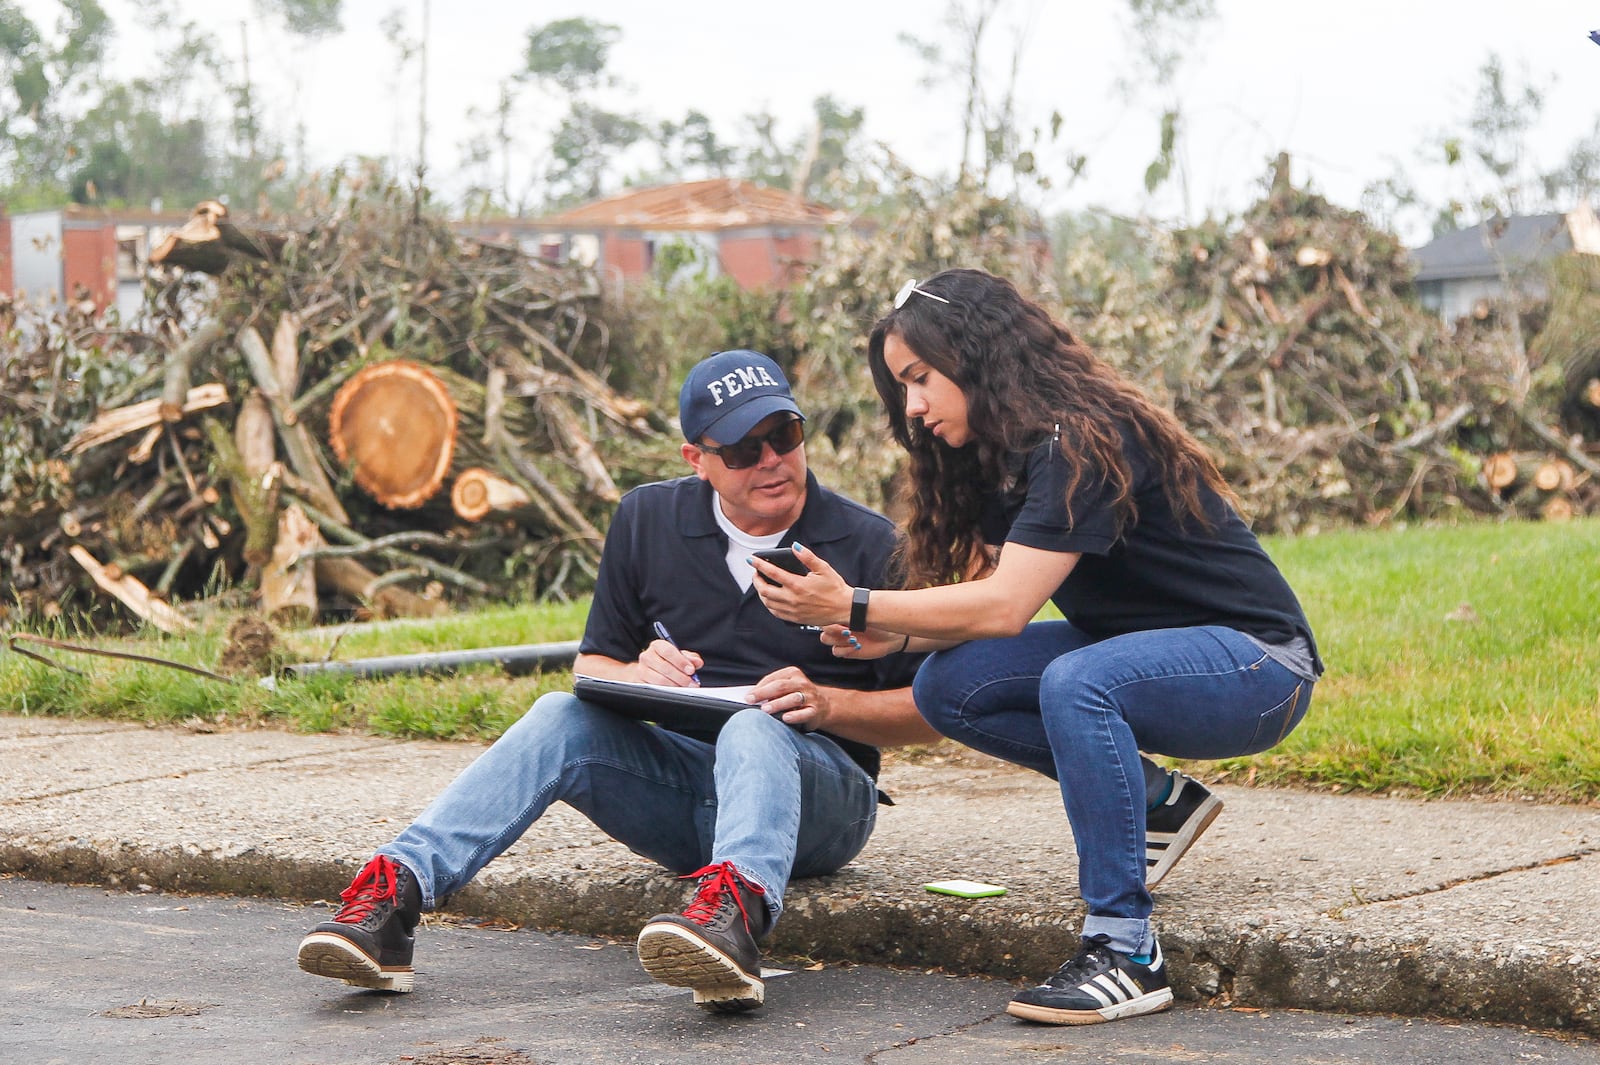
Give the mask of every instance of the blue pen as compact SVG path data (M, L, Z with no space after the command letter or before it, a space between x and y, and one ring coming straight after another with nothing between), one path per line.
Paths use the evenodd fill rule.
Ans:
M676 649L682 650L678 645L662 622L656 620L653 624L654 630L658 637L672 645ZM696 672L691 674L691 678L696 685L701 684L697 672Z

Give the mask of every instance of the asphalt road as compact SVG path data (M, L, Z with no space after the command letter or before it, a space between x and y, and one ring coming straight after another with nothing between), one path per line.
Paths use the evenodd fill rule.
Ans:
M656 985L639 968L629 942L480 927L453 921L425 926L419 939L417 992L396 996L361 991L299 972L293 957L300 936L329 910L254 899L135 894L0 878L0 1061L40 1065L155 1065L234 1061L281 1065L530 1065L534 1063L724 1063L728 1065L856 1061L878 1065L1068 1062L1364 1065L1393 1060L1413 1065L1536 1062L1546 1065L1600 1065L1600 1043L1515 1029L1380 1017L1179 1007L1156 1016L1080 1029L1018 1023L1002 1013L1013 987L996 980L849 965L808 968L804 959L773 959L794 971L768 981L768 1005L756 1014L727 1018L694 1009L688 992Z

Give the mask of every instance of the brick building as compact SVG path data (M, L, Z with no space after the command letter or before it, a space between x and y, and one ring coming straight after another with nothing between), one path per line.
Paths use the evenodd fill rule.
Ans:
M559 261L576 260L593 266L607 283L623 283L654 274L669 245L681 245L674 262L689 260L712 276L729 276L747 290L787 285L814 258L824 230L847 221L842 212L802 200L789 192L737 179L720 178L636 190L585 204L560 213L534 220L488 220L460 227L480 237L518 242L531 253Z
M187 220L186 213L104 209L74 205L62 208L7 214L0 208L0 292L46 308L84 292L100 311L114 306L126 316L140 307L141 269L150 249Z

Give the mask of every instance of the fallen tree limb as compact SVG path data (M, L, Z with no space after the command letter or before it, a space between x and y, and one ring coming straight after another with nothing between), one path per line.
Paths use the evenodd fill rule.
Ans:
M323 543L319 530L298 506L291 504L279 512L275 540L270 558L265 566L260 583L262 611L272 623L284 626L304 625L314 620L318 611L315 566L307 559L308 553Z
M177 422L187 413L191 366L196 356L202 353L221 337L223 330L220 320L211 319L169 352L165 368L163 394L158 408L163 422Z
M295 414L277 376L277 368L265 343L253 327L247 325L239 333L238 346L257 385L267 400L291 467L298 476L312 488L315 504L342 524L348 524L348 514L334 492L324 472L314 444L307 430Z
M1530 430L1551 446L1558 449L1575 465L1596 477L1600 477L1600 465L1583 452L1572 445L1558 433L1548 427L1525 408L1520 406L1515 409L1519 417Z
M74 544L69 549L70 556L89 573L99 587L111 594L142 619L164 632L172 634L191 630L195 624L169 605L152 595L147 587L136 578L128 574L113 576L81 545Z
M70 454L78 454L136 431L159 427L163 422L161 408L163 400L153 399L105 411L73 437L63 449ZM225 386L219 383L209 383L188 389L181 410L184 415L226 404L229 400Z
M479 594L488 594L493 590L487 583L427 557L400 550L392 546L378 546L374 552L404 565L420 567L437 577ZM372 548L373 542L320 510L310 501L302 499L300 503L308 516L330 536L346 544L358 548L356 554L366 553ZM419 534L406 533L386 538L392 541L404 542L417 540ZM460 547L456 541L447 541L450 545Z

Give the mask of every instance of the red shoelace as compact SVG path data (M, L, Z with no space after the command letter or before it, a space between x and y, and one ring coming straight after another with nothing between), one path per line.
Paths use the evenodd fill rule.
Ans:
M764 895L764 890L741 876L730 861L714 865L710 865L680 878L685 879L703 879L693 900L683 913L683 917L700 924L705 925L713 919L721 906L721 897L725 894L731 894L748 929L750 925L749 916L737 889L741 885L758 895Z
M342 906L332 920L341 923L359 924L370 914L376 905L387 900L397 900L397 877L394 864L387 856L379 855L368 862L348 888L341 893Z

